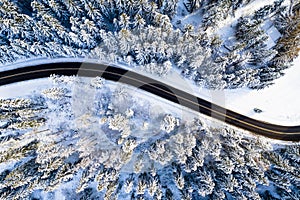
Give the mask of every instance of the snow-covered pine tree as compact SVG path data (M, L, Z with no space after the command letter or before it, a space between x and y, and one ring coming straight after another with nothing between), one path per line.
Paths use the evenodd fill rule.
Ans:
M82 0L83 6L86 12L87 16L91 18L96 24L100 24L101 20L102 20L102 16L100 7L99 6L99 2L97 1L88 1ZM97 22L98 21L100 22Z
M205 30L210 27L214 29L216 27L217 27L222 20L226 19L229 14L229 11L231 7L231 1L224 0L220 0L218 1L214 1L210 2L210 4L205 6L202 23L203 21L203 26Z
M202 1L203 0L185 0L184 3L184 5L187 11L191 13L195 11L197 9L201 7Z
M166 0L164 1L163 2L162 13L166 15L171 19L173 18L173 17L177 12L179 0Z
M59 1L64 4L70 14L74 16L78 16L79 18L83 12L83 6L81 1L79 0L68 0L64 1L60 0Z

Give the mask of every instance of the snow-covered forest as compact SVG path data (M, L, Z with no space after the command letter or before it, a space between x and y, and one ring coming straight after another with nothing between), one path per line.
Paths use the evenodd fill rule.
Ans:
M3 66L16 61L38 58L79 57L97 59L116 64L124 64L130 67L163 77L171 73L179 73L196 84L208 88L216 89L246 87L260 89L272 84L273 80L283 75L284 71L298 54L299 50L299 32L300 21L299 2L292 0L263 1L259 0L214 0L208 1L194 0L53 0L0 0L0 61Z
M300 199L299 177L300 159L300 143L280 143L229 127L219 122L213 126L198 114L149 94L129 86L111 82L99 77L89 78L52 75L49 79L50 84L42 90L37 89L29 95L9 98L0 100L0 199L7 199L175 199Z
M60 199L108 199L164 199L169 200L188 199L300 199L300 143L286 143L261 137L226 125L219 121L212 121L199 114L150 94L124 84L111 82L100 77L90 78L52 75L47 86L37 86L36 82L32 84L36 91L22 95L26 88L18 87L19 95L0 99L0 199ZM0 0L0 62L3 69L11 64L46 58L80 58L98 60L118 66L124 66L163 80L175 73L194 84L196 88L217 89L234 89L239 88L262 89L272 84L273 80L280 78L298 56L300 48L300 0L89 0Z

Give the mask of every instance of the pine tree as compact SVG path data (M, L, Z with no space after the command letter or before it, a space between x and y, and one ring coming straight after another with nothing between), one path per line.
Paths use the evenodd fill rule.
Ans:
M67 21L70 16L66 9L66 8L63 3L55 0L49 0L49 3L48 4L51 9L55 14L57 17L58 18L63 20L61 21Z
M203 26L205 30L209 27L213 28L217 27L222 20L226 19L229 14L229 11L231 6L231 2L226 0L224 1L222 0L218 2L213 2L205 7L203 18Z
M187 11L191 13L195 11L197 9L201 7L202 0L186 0L185 2L184 0L184 5Z
M94 21L99 21L97 20L101 21L102 17L101 10L99 7L99 5L97 1L86 1L82 2L87 13L88 18L89 17Z
M136 14L134 18L133 27L137 29L138 30L143 29L146 23L142 16L140 14Z
M66 7L70 14L72 14L74 16L80 16L83 11L82 5L80 1L78 0L70 0L62 1L60 0Z
M175 14L176 14L179 0L167 0L163 2L163 4L162 13L166 15L171 19L172 19Z

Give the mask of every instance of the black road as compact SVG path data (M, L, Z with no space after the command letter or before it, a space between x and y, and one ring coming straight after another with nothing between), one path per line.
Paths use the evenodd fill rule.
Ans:
M290 141L300 141L300 126L285 126L277 125L253 119L224 108L188 93L177 89L163 83L137 73L111 66L99 64L71 62L66 63L52 63L26 67L2 72L0 72L0 86L11 83L33 79L48 77L52 74L67 75L75 75L87 77L91 77L100 76L108 80L116 81L136 87L186 107L206 115L225 122L229 124L252 132L256 134L275 139Z

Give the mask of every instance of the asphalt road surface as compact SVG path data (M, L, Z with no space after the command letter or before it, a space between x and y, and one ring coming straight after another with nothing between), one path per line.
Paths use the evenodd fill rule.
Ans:
M72 62L54 63L35 65L7 71L0 72L0 86L16 82L40 78L48 77L52 74L65 75L75 75L87 77L91 77L100 76L108 80L124 83L141 89L168 100L174 102L198 112L222 121L234 126L250 131L256 134L275 139L287 141L300 141L300 126L283 126L269 123L253 119L224 108L188 93L175 88L158 81L131 71L126 70L111 66L99 64Z

